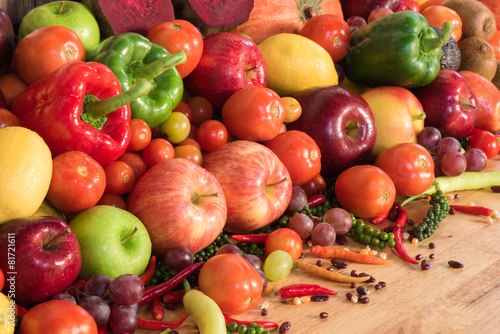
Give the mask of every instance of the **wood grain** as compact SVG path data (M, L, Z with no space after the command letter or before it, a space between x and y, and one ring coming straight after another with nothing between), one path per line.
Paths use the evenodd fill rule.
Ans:
M14 27L14 30L17 31L23 17L32 9L37 6L50 2L55 0L0 0L0 8L6 11L10 18Z
M387 288L375 291L372 284L367 285L370 291L368 304L353 304L345 298L346 293L353 290L349 285L317 279L296 270L278 284L282 286L295 283L316 283L339 292L327 301L297 305L281 303L279 296L275 292L264 295L259 306L236 318L244 320L270 320L280 323L291 320L292 326L288 333L355 333L359 334L386 333L390 334L477 333L498 333L500 322L500 225L500 218L489 224L485 222L486 218L458 213L446 217L431 237L415 245L405 242L408 252L414 256L420 253L426 258L433 252L436 256L431 262L431 270L422 270L419 265L411 265L404 262L391 250L386 251L394 262L388 265L367 265L350 263L347 269L339 271L347 274L352 270L369 273L379 281L387 282ZM488 189L474 191L459 192L459 198L449 202L455 204L466 204L470 202L495 209L500 209L500 195ZM409 217L420 222L429 207L425 200L408 203ZM198 333L192 320L189 316L184 325L177 329L179 333ZM164 320L173 320L185 312L180 304L175 311L166 311ZM488 163L487 171L500 170L500 158L498 157ZM260 306L265 300L269 302L269 314L265 317L260 314ZM464 269L455 269L448 265L448 260L457 260L464 264ZM301 261L316 262L317 258L309 254L306 248L304 257ZM351 250L360 250L362 246L350 240L348 245ZM141 316L150 317L151 309L147 306L141 310ZM320 312L329 312L329 318L319 319ZM140 330L135 333L159 333L159 331ZM428 248L431 241L436 245L435 249ZM330 263L324 259L325 266Z

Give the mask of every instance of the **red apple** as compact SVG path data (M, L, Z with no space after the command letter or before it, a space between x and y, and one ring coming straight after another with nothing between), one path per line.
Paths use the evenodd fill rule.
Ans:
M14 32L12 23L8 15L4 10L0 8L0 64L0 75L5 73L9 68L11 64L15 44L14 37Z
M218 179L226 196L228 213L224 230L234 233L247 233L265 227L278 218L285 212L291 198L292 188L292 182L286 167L270 149L259 143L245 140L239 140L230 142L215 150L204 155L203 166Z
M65 291L75 280L78 276L81 268L82 260L79 243L76 236L65 221L53 217L28 217L12 220L0 226L0 268L4 272L6 280L3 292L24 307L30 307L36 304L49 299L54 295Z
M302 114L297 120L286 125L288 130L297 130L305 132L315 140L321 152L321 175L325 178L335 177L349 167L366 162L375 144L377 134L374 116L367 102L359 95L339 86L327 86L305 90L294 95L302 108Z
M436 127L442 132L443 136L449 136L459 138L468 134L474 127L478 116L477 109L477 100L471 88L462 75L455 71L450 69L442 68L439 73L436 79L426 86L420 87L413 90L414 94L420 101L426 114L425 125Z
M367 21L369 15L374 9L383 7L395 11L401 6L401 0L345 0L341 2L343 11L345 17L348 18L352 16L358 16L362 17Z
M244 88L256 86L265 87L267 83L267 73L263 56L257 45L250 39L240 34L229 32L219 32L208 36L204 38L204 46L201 58L197 66L190 75L185 78L184 82L187 89L192 96L202 96L209 100L215 110L220 110L225 101L234 93L239 90Z
M471 71L459 71L458 73L463 76L470 86L477 100L477 109L478 115L475 127L481 129L493 132L497 132L500 131L500 90L490 81L481 75Z
M175 158L156 164L145 173L134 186L127 198L127 210L138 218L144 224L150 235L153 253L164 257L169 249L179 246L184 246L194 253L198 252L213 242L223 229L227 215L226 198L222 189L216 178L206 170L190 160L179 158Z

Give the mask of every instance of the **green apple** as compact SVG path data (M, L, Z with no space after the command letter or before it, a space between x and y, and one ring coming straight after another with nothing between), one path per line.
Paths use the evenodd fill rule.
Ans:
M88 7L79 2L73 1L56 1L37 6L29 11L22 19L19 29L19 37L22 38L31 32L38 28L47 26L56 25L64 26L73 30L80 38L87 52L95 48L100 43L100 32L98 23L95 17Z
M143 224L137 217L125 210L116 207L105 205L97 205L81 212L71 220L69 226L74 232L80 244L82 256L82 267L79 277L87 279L97 274L104 274L113 279L122 274L131 274L138 275L142 274L148 265L152 249L152 245L148 232Z

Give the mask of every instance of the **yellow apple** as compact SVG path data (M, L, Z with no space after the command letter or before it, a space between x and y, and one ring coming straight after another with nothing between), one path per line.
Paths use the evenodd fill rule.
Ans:
M421 103L411 91L405 88L394 86L381 86L367 90L360 95L369 105L374 115L376 129L377 133L374 147L370 155L370 159L373 160L384 150L395 144L406 142L416 142L417 136L424 127L425 114Z

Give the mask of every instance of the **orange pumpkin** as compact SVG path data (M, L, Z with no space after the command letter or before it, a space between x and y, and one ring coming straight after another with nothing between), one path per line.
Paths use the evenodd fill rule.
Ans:
M249 19L244 23L228 31L247 34L255 43L259 44L268 37L280 33L299 33L305 22L311 17L322 14L334 14L343 18L342 8L339 0L254 0L254 7L249 16Z

